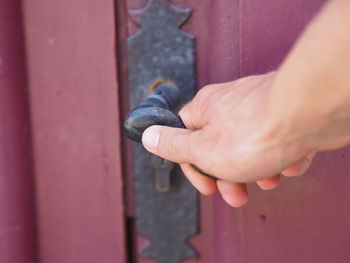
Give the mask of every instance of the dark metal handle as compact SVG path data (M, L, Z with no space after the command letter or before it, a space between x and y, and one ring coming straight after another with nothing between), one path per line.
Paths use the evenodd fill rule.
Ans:
M155 87L153 91L144 101L140 106L134 109L128 114L124 123L124 129L127 137L132 140L141 143L142 134L145 129L153 125L160 125L181 128L186 128L178 115L174 111L179 107L181 100L181 95L176 85L169 82L164 82Z
M141 140L144 130L153 125L160 125L178 128L186 128L178 114L177 115L174 111L179 108L181 101L181 95L179 90L176 85L170 82L163 82L154 88L153 92L147 97L142 104L131 111L127 116L124 123L124 128L126 136L132 140L141 143ZM214 177L206 173L195 165L191 164L193 168L202 174L214 178Z

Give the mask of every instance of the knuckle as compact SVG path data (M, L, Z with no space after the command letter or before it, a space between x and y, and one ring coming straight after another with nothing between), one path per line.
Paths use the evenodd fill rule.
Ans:
M178 113L178 114L186 127L188 128L192 126L192 118L190 112L190 105L188 104L182 108Z
M219 85L215 84L210 84L208 85L207 85L200 89L197 93L195 97L195 99L199 101L204 100L210 95L212 90L217 86Z

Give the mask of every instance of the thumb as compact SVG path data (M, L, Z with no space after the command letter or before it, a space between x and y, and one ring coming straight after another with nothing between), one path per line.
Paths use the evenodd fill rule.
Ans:
M142 143L146 149L150 152L168 160L179 163L192 163L195 158L195 155L193 143L194 132L187 129L167 127L168 126L151 126L144 131L142 137Z

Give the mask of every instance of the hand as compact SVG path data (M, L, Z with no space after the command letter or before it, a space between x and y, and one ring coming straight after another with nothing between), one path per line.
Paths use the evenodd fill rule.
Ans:
M350 77L349 73L350 63L350 22L349 18L350 2L341 0L328 2L319 14L308 26L276 73L245 78L229 83L210 85L202 89L191 102L181 110L180 115L188 129L178 129L156 126L148 128L143 135L143 144L149 151L167 159L180 163L185 174L196 188L205 195L219 190L226 202L232 206L243 206L247 200L246 183L256 181L262 189L271 189L277 186L279 181L278 175L293 176L301 175L309 166L316 152L340 148L350 143ZM206 172L220 178L216 181L200 174L188 164L194 164Z
M275 188L279 182L279 175L292 176L302 175L308 168L315 153L309 152L295 141L292 146L285 142L279 133L279 127L273 121L272 114L269 110L268 104L270 92L274 80L275 72L266 75L254 76L227 83L210 85L200 90L193 100L182 109L179 113L187 129L179 129L161 126L152 126L145 131L142 138L145 148L151 152L169 160L180 163L182 170L194 186L203 194L211 194L218 190L229 205L236 207L244 205L247 201L248 197L245 183L256 181L261 188L266 190ZM189 164L194 164L206 172L215 176L218 180L207 177L194 170Z

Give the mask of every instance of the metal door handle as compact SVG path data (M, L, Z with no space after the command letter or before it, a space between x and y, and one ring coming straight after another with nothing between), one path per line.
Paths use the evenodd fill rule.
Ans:
M141 143L142 134L145 129L153 125L161 125L179 128L186 128L180 118L175 112L179 107L181 100L181 95L179 90L176 85L170 82L163 82L155 87L150 95L146 97L142 104L134 109L128 114L124 123L124 129L127 137L132 140Z
M166 0L150 0L145 8L132 12L132 16L140 28L138 32L130 36L127 41L127 49L128 83L130 99L130 103L133 109L127 117L124 126L126 135L134 141L141 142L142 134L146 128L152 125L166 125L174 127L184 128L182 121L176 113L180 105L191 100L194 94L195 82L195 76L194 37L186 32L179 29L190 15L190 9L181 9L172 5ZM184 176L178 166L157 156L153 156L144 150L139 143L134 143L132 147L133 159L132 165L134 178L136 219L137 231L148 240L147 245L141 250L142 255L163 263L176 263L195 256L196 252L188 243L188 239L196 234L198 230L198 200L196 191L190 183Z
M181 95L179 90L176 85L169 81L170 82L163 82L156 86L151 94L147 96L142 104L131 111L127 116L124 123L124 129L127 137L132 140L141 143L141 140L144 130L153 125L160 125L178 128L186 128L178 114L174 112L179 108L181 101ZM213 176L208 174L198 167L192 164L190 165L201 174L214 178Z

